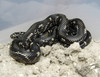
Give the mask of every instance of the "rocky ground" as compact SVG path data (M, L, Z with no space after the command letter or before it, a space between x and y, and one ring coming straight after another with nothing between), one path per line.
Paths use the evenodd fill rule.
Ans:
M10 43L5 44L0 44L0 77L32 77L100 77L100 41L96 41L92 40L92 41L88 46L83 49L80 48L78 43L75 43L70 46L71 47L66 48L59 44L55 44L51 46L41 47L42 53L42 55L40 59L36 64L30 65L25 65L21 63L16 62L9 54L9 49Z

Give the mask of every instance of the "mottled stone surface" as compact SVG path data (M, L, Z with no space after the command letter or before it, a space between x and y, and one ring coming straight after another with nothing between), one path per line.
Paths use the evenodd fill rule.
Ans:
M41 47L42 53L42 55L40 59L36 64L30 65L25 65L21 63L16 62L11 56L10 58L9 51L9 44L5 44L5 45L0 44L0 77L9 77L7 76L14 77L100 77L100 59L100 42L95 41L91 40L93 41L84 49L81 49L77 43L72 44L70 47L66 48L61 45L58 43L51 46Z

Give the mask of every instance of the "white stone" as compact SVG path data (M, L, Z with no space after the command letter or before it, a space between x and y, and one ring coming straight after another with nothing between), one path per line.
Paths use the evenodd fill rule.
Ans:
M82 49L80 48L78 43L75 43L73 44L69 47L68 48L64 47L58 43L51 46L49 46L41 47L41 50L42 54L39 61L36 63L32 65L25 65L21 63L16 62L9 54L9 48L10 46L8 44L4 46L4 45L1 44L0 47L1 45L0 54L0 76L3 77L9 77L7 76L14 77L81 77L76 71L75 69L77 68L81 69L83 67L92 63L98 63L98 65L94 66L93 65L90 69L92 70L88 73L86 71L87 77L97 77L95 76L99 77L100 75L99 70L100 72L100 62L97 61L100 61L100 42L92 41L86 48ZM83 57L87 60L80 61L79 62L79 57ZM79 51L81 52L75 52L75 50ZM83 73L85 73L84 71Z

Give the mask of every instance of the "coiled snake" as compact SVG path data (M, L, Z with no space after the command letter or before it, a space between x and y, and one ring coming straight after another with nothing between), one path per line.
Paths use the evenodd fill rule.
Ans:
M41 21L35 23L25 32L16 32L10 35L12 36L9 36L13 39L12 43L10 47L10 55L17 61L27 64L32 64L36 63L39 59L41 55L41 52L40 47L42 46L51 45L59 42L61 44L66 47L70 46L71 44L75 42L79 42L81 48L83 48L88 45L91 41L91 37L92 39L90 32L87 30L86 29L84 24L82 20L78 18L72 19L69 20L65 15L61 14L54 14L47 17L47 18Z

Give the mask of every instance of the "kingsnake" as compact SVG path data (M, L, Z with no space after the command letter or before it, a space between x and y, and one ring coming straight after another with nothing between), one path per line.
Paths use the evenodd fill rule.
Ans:
M29 64L33 64L35 63L40 59L41 53L40 47L42 46L51 45L57 43L59 43L66 47L69 47L72 43L77 42L79 42L81 48L83 48L88 45L91 41L92 38L90 32L86 29L84 24L82 20L78 18L70 19L66 18L66 16L62 14L54 14L47 17L47 18L41 21L35 23L25 32L16 32L12 34L10 35L12 36L10 36L13 40L10 47L10 54L15 60L20 62L22 63Z

